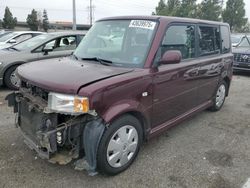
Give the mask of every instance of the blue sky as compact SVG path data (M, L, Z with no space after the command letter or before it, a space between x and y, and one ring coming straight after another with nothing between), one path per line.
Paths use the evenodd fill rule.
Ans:
M34 8L39 11L42 11L43 9L47 9L50 21L72 21L72 0L1 0L0 7L0 18L2 18L4 13L4 7L9 6L14 16L18 18L19 21L25 21L27 16L31 12L32 8ZM94 19L96 20L105 17L123 15L150 15L154 9L157 5L159 0L143 0L145 1L137 0L93 0L94 10ZM77 23L85 24L89 23L88 8L89 4L89 0L76 0L77 10ZM246 5L246 13L250 21L250 0L244 0Z

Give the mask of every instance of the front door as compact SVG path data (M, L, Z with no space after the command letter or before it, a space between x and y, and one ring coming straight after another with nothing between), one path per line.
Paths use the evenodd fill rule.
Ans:
M50 41L42 46L41 45L41 50L39 54L39 59L47 59L61 57L65 56L69 56L76 48L77 39L76 36L63 36ZM45 49L51 49L51 50L46 52Z
M153 79L154 90L153 93L153 115L152 128L153 128L163 123L178 117L179 116L192 109L197 105L196 99L197 95L197 88L198 82L197 77L199 69L197 65L197 61L194 61L195 53L195 26L186 24L171 25L167 30L165 36L159 49L157 54L156 61L160 59L163 54L168 50L179 50L182 54L182 61L178 64L159 65Z

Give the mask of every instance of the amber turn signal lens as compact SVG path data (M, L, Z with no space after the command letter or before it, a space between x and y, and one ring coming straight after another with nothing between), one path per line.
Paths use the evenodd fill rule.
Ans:
M87 113L89 110L89 103L88 98L75 98L74 101L74 112L80 112Z

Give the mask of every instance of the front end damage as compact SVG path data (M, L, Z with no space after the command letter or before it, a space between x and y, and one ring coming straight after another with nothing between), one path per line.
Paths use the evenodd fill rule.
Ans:
M95 114L80 114L76 115L64 114L53 112L47 112L47 108L48 104L46 95L39 90L38 94L27 89L21 88L19 92L14 92L6 97L9 106L13 106L14 111L17 115L16 120L16 124L21 130L24 137L24 141L31 149L36 151L39 156L43 159L47 159L53 163L66 164L73 160L85 157L85 159L88 165L87 169L90 175L96 174L96 151L105 128L103 120Z

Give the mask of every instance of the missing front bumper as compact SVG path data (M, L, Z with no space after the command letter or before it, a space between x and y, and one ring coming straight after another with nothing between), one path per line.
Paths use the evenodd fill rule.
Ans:
M72 116L53 113L49 114L45 114L42 109L45 104L40 105L41 101L35 102L31 100L22 94L18 92L10 94L6 98L9 105L14 107L14 112L17 113L17 125L21 130L23 134L25 142L29 147L31 149L36 151L39 157L43 159L48 159L51 163L67 164L73 159L80 158L83 150L88 164L87 169L90 175L96 174L96 155L99 143L105 129L105 125L102 119L88 114L77 116Z

